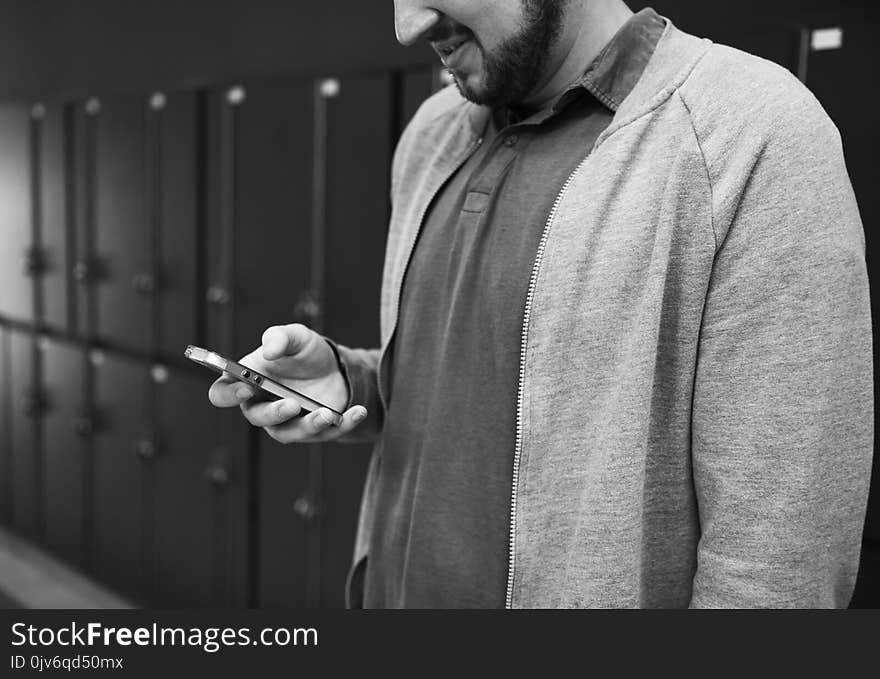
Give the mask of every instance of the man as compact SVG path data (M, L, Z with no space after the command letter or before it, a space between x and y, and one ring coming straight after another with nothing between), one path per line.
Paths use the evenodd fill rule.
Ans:
M687 35L649 9L634 15L620 0L398 0L395 4L396 35L404 45L428 39L456 81L422 106L399 142L392 170L393 206L382 289L381 350L339 347L299 324L270 328L246 362L345 412L341 426L330 426L320 410L300 419L294 403L251 404L249 388L220 379L209 394L217 406L241 405L246 418L280 442L375 439L349 586L352 606L388 607L843 607L849 602L857 570L873 443L872 339L863 233L836 129L815 99L789 72L764 60Z

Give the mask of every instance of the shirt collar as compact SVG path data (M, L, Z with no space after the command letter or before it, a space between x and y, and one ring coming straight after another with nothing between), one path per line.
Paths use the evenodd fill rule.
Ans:
M540 123L556 114L581 96L587 91L612 112L616 112L622 102L634 88L642 74L665 28L665 20L649 6L633 15L617 32L588 67L581 78L560 95L552 105L544 110L524 118L508 107L495 113L502 126L516 122L529 122Z
M587 69L578 84L592 94L615 113L622 102L632 91L644 71L665 28L665 21L650 7L642 10L631 17L618 31ZM570 92L566 92L557 102L557 106L564 105L562 99Z

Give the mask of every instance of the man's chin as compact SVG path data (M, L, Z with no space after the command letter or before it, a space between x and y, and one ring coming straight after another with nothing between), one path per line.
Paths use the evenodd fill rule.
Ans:
M473 78L467 78L453 71L450 71L454 82L459 92L464 98L473 103L480 105L492 105L492 99L488 94L480 78L475 83Z

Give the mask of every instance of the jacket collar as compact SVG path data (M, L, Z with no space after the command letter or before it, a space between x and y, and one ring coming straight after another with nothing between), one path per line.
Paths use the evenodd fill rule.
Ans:
M681 86L712 44L710 40L696 37L681 31L666 17L658 15L667 24L641 77L626 97L619 103L612 122L596 141L596 147L617 130L657 107ZM473 133L477 136L483 135L491 115L491 109L466 101L468 109L466 115Z

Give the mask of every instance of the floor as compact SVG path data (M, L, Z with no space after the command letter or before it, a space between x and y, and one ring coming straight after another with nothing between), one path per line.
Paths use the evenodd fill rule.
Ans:
M105 588L63 562L0 526L0 608L65 609L119 609L136 608L133 604Z

